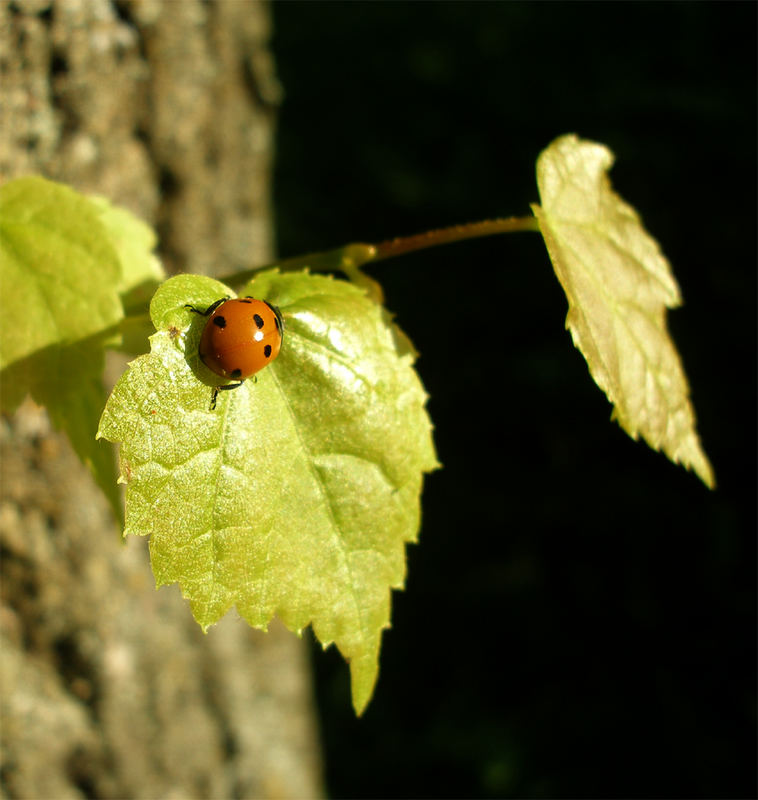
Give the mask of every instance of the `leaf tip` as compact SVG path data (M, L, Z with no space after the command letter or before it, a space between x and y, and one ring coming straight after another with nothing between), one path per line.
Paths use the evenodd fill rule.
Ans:
M378 676L378 653L368 654L359 657L355 657L350 660L351 686L351 694L354 711L358 717L362 716L372 697Z
M685 467L694 472L708 489L712 491L717 488L715 473L709 460L698 444L694 457L686 461L682 462Z

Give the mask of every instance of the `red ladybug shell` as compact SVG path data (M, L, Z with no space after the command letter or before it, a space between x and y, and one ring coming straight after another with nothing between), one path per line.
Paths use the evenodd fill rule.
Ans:
M222 301L212 312L202 333L199 348L200 360L214 373L224 378L243 381L253 375L273 361L279 353L283 335L282 319L278 310L264 301L252 298L241 298Z

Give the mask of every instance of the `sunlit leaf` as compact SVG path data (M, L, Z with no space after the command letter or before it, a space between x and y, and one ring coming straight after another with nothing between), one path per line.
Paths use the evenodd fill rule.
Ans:
M264 629L275 615L298 634L309 623L324 646L334 642L350 664L354 707L359 714L370 698L376 679L382 630L390 624L390 589L403 587L405 575L405 544L415 540L419 526L419 498L424 473L436 466L424 390L412 366L412 355L397 353L394 335L377 306L353 285L321 276L270 271L260 275L240 294L257 296L279 306L285 320L285 339L278 359L236 390L220 393L215 411L209 408L211 388L219 380L199 362L196 348L205 319L184 308L185 302L201 308L232 292L219 282L195 276L178 276L162 285L150 308L156 328L150 353L135 360L115 388L103 415L98 435L121 444L121 480L127 484L126 534L149 535L152 563L158 585L178 582L198 622L206 629L233 607L253 626Z
M99 211L99 220L106 230L112 245L116 251L120 265L120 282L117 288L127 313L132 307L139 307L147 304L158 286L166 277L161 263L153 252L157 244L157 237L152 228L124 208L110 204L107 199L100 197L87 197Z
M87 198L62 185L33 176L10 182L0 187L0 311L0 369L48 348L88 339L115 325L121 317L121 306L117 291L121 276L118 255L100 219L98 210Z
M633 439L641 435L652 448L662 450L672 460L694 470L708 487L715 485L712 469L697 436L688 383L677 351L666 329L666 309L681 304L680 292L669 265L656 242L644 228L636 212L613 191L607 174L614 160L607 147L569 135L555 141L538 157L537 176L542 205L533 207L558 278L568 298L569 308L566 323L576 345L587 361L592 376L614 406L614 417Z
M88 465L118 513L122 507L114 484L115 466L111 451L95 441L97 420L107 398L102 383L105 347L116 341L123 312L119 292L157 278L161 270L151 252L155 240L147 227L127 212L82 195L65 186L37 177L24 177L0 186L0 389L3 410L12 412L27 393L46 407L54 424L66 432L79 456Z

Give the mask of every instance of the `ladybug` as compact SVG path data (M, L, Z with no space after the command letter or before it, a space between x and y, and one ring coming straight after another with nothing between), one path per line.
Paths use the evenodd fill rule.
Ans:
M243 382L273 361L279 353L282 342L284 325L279 309L263 300L246 297L237 299L220 298L204 311L186 303L185 308L208 318L200 339L199 358L211 371L223 378L238 381L233 384L214 387L210 409L215 409L218 391L238 388Z

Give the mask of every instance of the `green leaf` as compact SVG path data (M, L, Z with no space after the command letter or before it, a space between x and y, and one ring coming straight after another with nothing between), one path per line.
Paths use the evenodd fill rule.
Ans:
M323 276L269 271L259 274L241 294L263 298L280 307L285 323L284 343L278 359L236 390L219 393L216 411L209 410L210 387L220 381L199 362L196 350L205 319L184 308L185 302L203 308L231 292L223 283L195 276L179 276L166 282L152 300L151 313L157 332L151 338L151 353L135 360L114 389L102 417L98 435L121 444L121 480L127 484L126 534L149 535L152 564L158 585L178 582L198 622L206 629L233 607L253 626L264 629L275 615L297 634L309 623L324 647L334 642L350 664L354 707L359 714L370 699L376 679L382 630L390 624L390 589L404 586L405 544L416 540L423 473L437 467L425 403L426 395L407 354L400 355L379 307L352 285Z
M46 405L54 424L66 432L80 458L88 465L119 516L122 507L116 487L113 453L95 441L98 418L107 398L102 384L105 347L115 341L123 314L119 291L133 288L161 274L150 251L155 242L149 229L127 212L110 206L104 200L91 200L65 186L37 177L28 177L12 181L0 187L0 391L3 410L13 411L28 392L40 403Z
M98 210L88 199L66 187L37 177L16 179L0 187L0 257L1 261L0 324L0 369L52 347L88 339L116 325L122 315L117 289L122 276L118 256L100 218Z
M681 304L680 292L669 265L655 240L646 232L635 210L613 191L607 174L614 157L605 146L568 135L556 140L538 157L537 176L542 206L533 206L557 276L570 302L566 323L575 344L587 361L592 376L614 406L614 417L634 440L641 434L652 448L663 451L672 460L694 470L707 486L714 487L714 474L695 431L695 415L689 399L690 391L679 355L666 329L666 310Z
M99 211L99 220L105 228L118 257L121 270L121 278L118 290L127 314L131 308L145 307L160 283L165 280L166 276L160 260L152 253L157 243L157 236L151 227L125 209L111 204L104 197L95 196L87 198Z
M103 197L89 197L90 201L96 205L100 212L100 221L106 228L111 241L118 255L121 267L121 281L118 288L125 315L119 327L121 340L118 346L119 350L132 356L142 354L149 349L149 336L154 330L147 311L150 300L158 287L166 278L161 262L153 253L158 240L152 228L123 208L113 206ZM98 414L103 410L101 404Z

